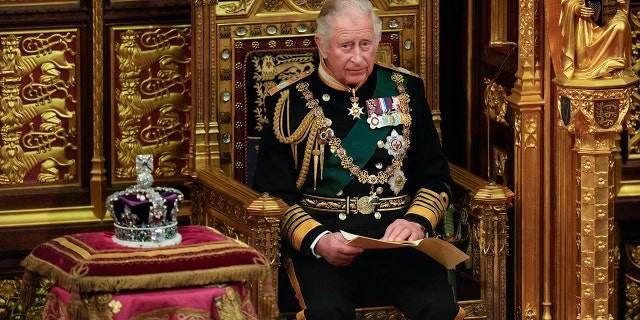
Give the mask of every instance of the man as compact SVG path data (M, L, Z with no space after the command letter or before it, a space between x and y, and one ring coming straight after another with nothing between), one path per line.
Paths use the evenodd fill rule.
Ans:
M280 226L290 264L289 273L301 294L299 298L305 320L355 319L354 300L363 283L369 284L410 319L461 319L464 313L456 303L444 267L420 251L410 248L378 250L368 250L348 245L340 231L387 240L415 240L428 236L441 219L448 204L450 179L448 165L440 147L440 142L427 105L422 80L405 70L376 64L375 57L383 26L368 0L328 0L317 18L316 42L321 56L315 71L301 75L274 88L266 102L270 113L270 125L263 132L254 179L254 188L281 198L290 205Z

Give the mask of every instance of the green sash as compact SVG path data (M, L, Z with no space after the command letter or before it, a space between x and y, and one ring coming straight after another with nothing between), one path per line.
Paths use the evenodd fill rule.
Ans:
M361 168L367 163L377 148L377 141L381 140L386 137L391 129L391 127L386 127L373 130L369 128L366 117L359 119L351 130L342 142L342 146L353 159L354 164ZM340 158L334 155L327 160L324 165L325 167L323 181L318 186L314 193L332 197L345 187L355 176L350 174L350 172L342 167ZM383 68L379 68L377 74L377 83L373 98L385 97L397 95L398 91L395 82L391 81L391 72Z

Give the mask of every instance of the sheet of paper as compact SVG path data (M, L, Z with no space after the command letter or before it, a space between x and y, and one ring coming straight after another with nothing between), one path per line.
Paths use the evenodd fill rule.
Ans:
M340 231L348 241L350 245L361 247L365 249L387 249L405 247L412 247L430 256L449 269L454 269L460 263L470 258L467 254L460 250L452 244L441 239L433 238L426 238L421 240L409 241L385 241L362 236L356 235L344 231Z

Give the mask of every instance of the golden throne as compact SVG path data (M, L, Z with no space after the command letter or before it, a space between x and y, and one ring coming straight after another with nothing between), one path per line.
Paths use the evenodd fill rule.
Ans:
M247 243L265 254L271 263L271 279L257 280L248 285L260 319L295 319L295 310L285 310L284 300L291 300L282 289L288 278L279 277L280 263L279 221L285 204L278 199L260 194L251 188L253 167L260 129L264 125L262 103L265 92L272 86L296 73L313 67L315 56L313 37L315 18L324 1L208 1L194 0L192 14L194 65L193 143L190 152L193 171L190 178L192 223L210 226ZM451 163L452 176L458 185L458 191L450 211L451 217L440 232L468 252L472 258L458 270L451 270L453 289L457 291L460 305L465 309L468 319L506 319L506 256L508 252L507 212L514 194L502 186L488 183ZM383 34L377 59L413 70L424 78L430 107L431 105L437 127L439 123L437 58L438 54L438 1L398 0L390 1L372 0L383 22ZM405 319L394 307L367 304L358 310L359 319ZM459 275L467 275L478 288L476 294L464 295L465 286L457 281ZM470 223L461 235L455 232L466 226L465 221Z

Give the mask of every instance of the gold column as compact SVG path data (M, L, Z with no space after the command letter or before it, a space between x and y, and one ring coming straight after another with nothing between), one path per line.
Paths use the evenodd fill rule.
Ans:
M512 112L514 136L513 174L515 198L514 203L513 236L515 316L511 314L509 318L530 320L535 319L545 319L546 310L543 305L548 309L544 295L545 266L548 262L544 252L545 239L543 225L548 209L545 202L547 194L544 183L549 174L544 165L545 157L545 106L543 82L543 61L544 54L540 48L544 46L544 42L537 19L540 2L529 0L520 0L519 4L518 23L518 70L515 76L516 81L508 98Z
M558 107L561 119L560 124L573 134L574 142L573 152L576 159L571 170L565 174L574 176L571 188L576 190L575 212L566 212L566 215L575 219L577 248L576 261L577 271L575 297L576 317L580 319L614 319L617 314L617 283L616 274L619 263L619 256L614 225L614 202L616 194L616 170L622 169L615 165L615 155L619 152L618 137L629 116L628 112L631 102L631 96L635 89L634 84L639 80L635 77L588 81L582 80L575 81L556 82Z
M219 124L217 120L218 108L217 91L218 91L216 78L219 72L216 68L216 63L211 63L216 59L218 32L215 23L215 15L216 1L204 0L192 0L192 47L194 59L192 64L193 68L192 72L193 76L192 86L193 100L190 118L192 123L192 133L189 153L188 174L193 174L193 170L212 166L219 167L220 153L218 141L219 131Z
M91 204L93 207L94 216L100 219L104 219L106 212L104 194L107 189L107 184L105 164L103 140L102 140L104 132L103 119L104 112L103 107L104 101L103 96L104 92L103 83L103 13L103 0L93 0L93 11L92 15L93 21L93 55L94 59L93 64L93 115L94 119L93 123L94 127L93 136L93 151L90 183L91 197Z

